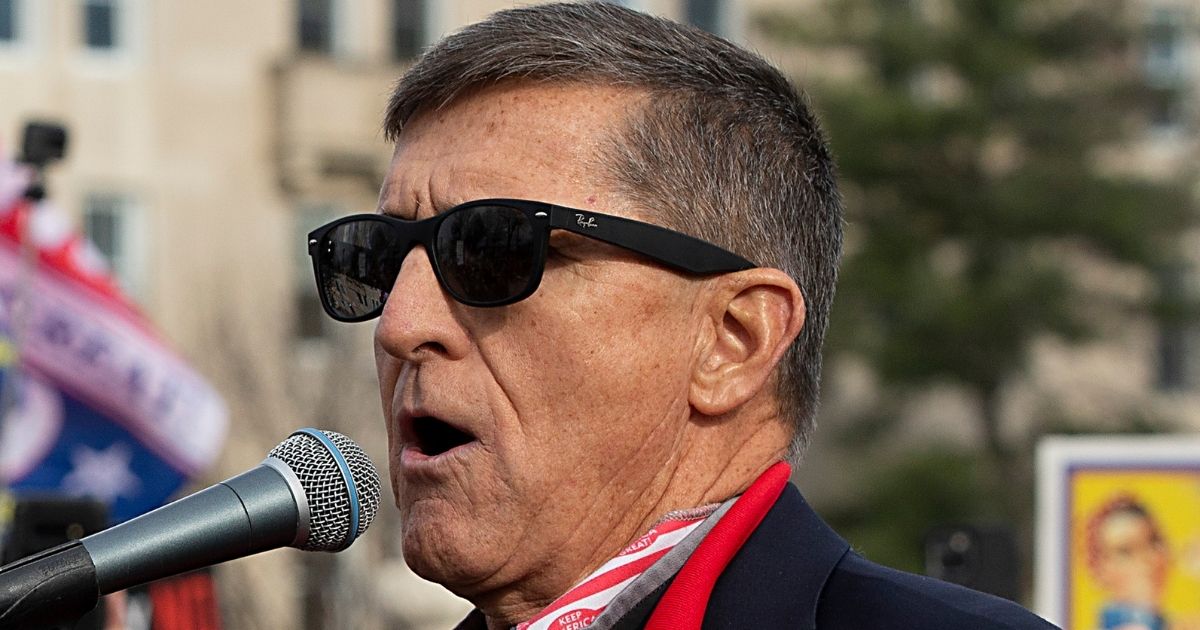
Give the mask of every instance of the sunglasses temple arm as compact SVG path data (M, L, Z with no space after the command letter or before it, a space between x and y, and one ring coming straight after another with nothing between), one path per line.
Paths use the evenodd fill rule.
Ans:
M696 274L722 273L753 268L758 266L744 258L706 241L663 227L622 217L559 207L554 207L550 217L551 227L564 229L577 234L637 252L675 269Z

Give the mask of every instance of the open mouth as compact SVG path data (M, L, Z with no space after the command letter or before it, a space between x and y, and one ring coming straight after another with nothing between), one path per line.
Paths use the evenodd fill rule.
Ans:
M413 434L415 438L414 446L423 454L431 457L440 455L457 447L474 442L476 437L434 417L426 416L413 418Z

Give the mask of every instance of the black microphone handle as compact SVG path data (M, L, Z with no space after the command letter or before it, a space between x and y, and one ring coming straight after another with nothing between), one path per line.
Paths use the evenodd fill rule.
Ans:
M95 607L99 597L95 568L87 551L78 539L24 558L0 568L0 628L45 628L64 623L71 624Z

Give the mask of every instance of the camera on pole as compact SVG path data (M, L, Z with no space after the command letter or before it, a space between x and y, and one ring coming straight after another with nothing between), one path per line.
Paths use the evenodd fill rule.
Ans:
M65 155L68 142L68 135L65 127L59 124L45 121L31 121L26 124L23 132L22 151L17 160L32 167L35 175L25 192L25 198L34 202L42 200L46 195L43 177L43 169L50 163L62 159Z

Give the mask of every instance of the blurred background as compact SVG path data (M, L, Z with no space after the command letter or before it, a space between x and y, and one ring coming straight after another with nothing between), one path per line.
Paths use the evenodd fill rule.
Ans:
M847 204L846 257L828 345L821 427L794 479L820 512L867 557L899 568L961 581L1032 605L1035 448L1044 435L1098 433L1195 435L1200 429L1200 236L1196 213L1200 56L1200 0L625 0L626 6L697 25L762 52L809 92L832 140ZM44 186L55 212L102 260L139 324L210 387L224 411L203 416L217 430L182 421L172 428L184 451L193 429L218 448L202 462L173 467L181 494L252 467L295 427L314 426L345 432L384 467L386 450L370 345L371 325L338 325L321 313L305 245L306 232L341 214L373 211L390 153L379 126L391 83L438 37L512 3L495 0L0 0L0 159L16 158L28 121L60 123L70 135L64 159L47 166ZM395 510L389 502L365 539L340 555L278 551L215 568L212 581L219 621L227 628L450 628L470 606L410 574L400 557ZM11 316L5 319L5 382L14 382L24 363ZM10 498L5 509L11 527L19 502Z

